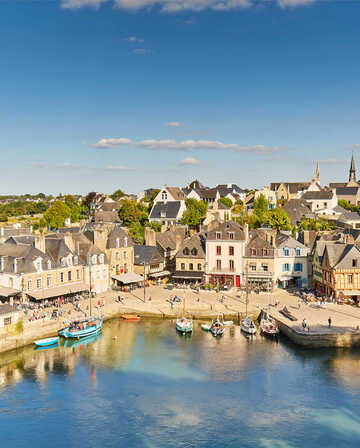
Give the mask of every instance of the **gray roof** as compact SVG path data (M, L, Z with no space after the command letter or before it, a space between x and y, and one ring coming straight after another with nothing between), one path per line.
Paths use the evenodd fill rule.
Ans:
M118 237L119 239L119 245L121 248L126 247L134 246L133 240L131 238L119 225L116 225L112 231L110 233L108 237L107 244L107 249L112 248L116 248L116 241Z
M303 217L307 215L313 215L313 214L308 204L305 200L301 199L292 199L286 203L282 208L288 215L290 219L291 225L295 225L299 222L300 222Z
M220 232L221 236L220 240L228 240L230 239L228 235L229 231L230 232L234 233L234 237L233 240L245 240L245 234L242 227L237 223L233 221L227 221L225 222L220 224L215 228L208 233L208 239L213 240L217 239L216 238L216 233Z
M336 192L337 196L356 196L360 187L339 187L341 188L336 188Z
M191 237L184 240L177 253L175 257L184 258L182 257L205 259L205 237L201 234L196 234ZM185 249L185 254L184 252Z
M333 198L333 194L332 190L328 191L309 191L303 194L302 199L307 200L329 200Z
M155 203L151 211L149 218L152 219L176 219L178 216L179 211L181 206L181 202L179 201L172 201L168 202L159 202Z
M134 264L136 265L140 265L147 264L151 264L151 262L155 263L156 262L162 262L163 260L159 251L156 246L148 246L134 245Z

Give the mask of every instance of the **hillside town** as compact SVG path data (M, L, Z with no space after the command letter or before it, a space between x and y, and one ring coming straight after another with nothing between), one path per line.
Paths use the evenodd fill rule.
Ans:
M246 190L232 183L206 187L196 180L184 187L164 185L160 188L149 188L136 196L122 194L115 199L103 193L92 192L85 198L72 198L79 210L87 200L88 213L81 212L72 220L71 204L66 206L66 198L52 198L38 226L21 223L3 225L0 229L0 321L3 328L17 322L19 310L51 304L62 304L80 296L93 297L108 293L113 295L152 285L160 285L168 287L185 286L200 289L222 291L251 291L306 290L333 302L344 302L357 305L360 297L360 215L356 208L360 205L360 184L356 180L355 159L351 158L348 181L321 186L319 163L312 181L296 182L274 182L260 190ZM61 210L61 204L66 212L59 218L55 212ZM30 319L40 317L33 312Z

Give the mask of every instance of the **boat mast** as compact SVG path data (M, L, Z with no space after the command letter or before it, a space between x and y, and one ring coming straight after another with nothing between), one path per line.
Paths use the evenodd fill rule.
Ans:
M246 316L247 318L248 310L248 294L249 290L248 285L248 261L246 264Z
M91 272L92 274L91 265L91 255L89 253L89 274L90 290L90 316L92 316L92 302L91 293L92 295L91 286Z

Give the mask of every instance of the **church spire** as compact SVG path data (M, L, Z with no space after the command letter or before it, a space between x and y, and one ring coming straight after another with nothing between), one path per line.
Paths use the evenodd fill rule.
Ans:
M318 161L316 165L315 180L318 182L320 182L320 172L319 163Z
M351 163L349 173L349 182L353 181L356 182L356 175L355 162L354 155L352 155Z

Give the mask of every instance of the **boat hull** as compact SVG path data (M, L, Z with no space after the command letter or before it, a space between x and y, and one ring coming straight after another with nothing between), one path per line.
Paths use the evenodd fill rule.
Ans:
M193 331L193 327L191 326L182 326L178 324L176 324L176 330L182 333L191 333Z
M100 322L95 325L92 325L84 329L75 331L70 331L70 328L68 327L60 331L59 334L63 337L67 339L78 339L90 336L96 334L101 331L103 321L103 317L102 316Z
M34 340L34 344L38 347L47 347L52 346L56 344L58 344L59 338L57 337L51 337L53 338L48 338L35 341Z

